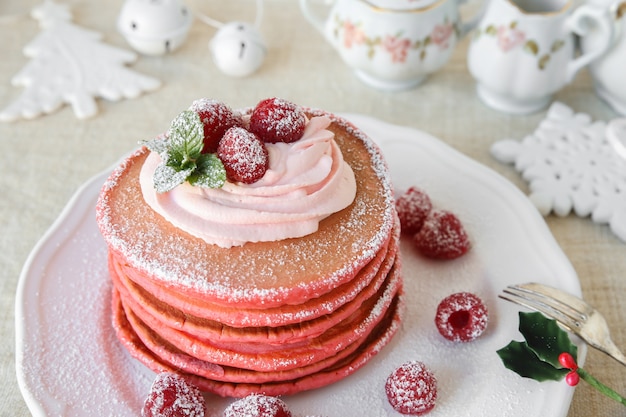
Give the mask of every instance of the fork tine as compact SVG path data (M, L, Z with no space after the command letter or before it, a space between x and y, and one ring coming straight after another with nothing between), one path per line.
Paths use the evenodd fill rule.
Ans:
M550 318L551 318L559 322L562 326L571 331L573 331L580 326L580 322L565 314L561 311L545 303L540 300L532 299L505 289L505 294L500 294L499 297L503 299L523 306L539 312Z
M586 315L590 315L593 311L593 307L581 299L557 288L542 284L531 282L532 283L521 284L514 286L520 289L530 291L550 297L561 302L565 305L570 306L573 308Z
M588 316L591 312L587 304L583 302L583 309L578 308L579 306L572 305L567 302L557 298L558 296L553 293L549 287L542 288L540 285L538 287L540 291L528 286L520 286L514 285L506 288L504 291L509 293L513 293L523 298L526 298L546 305L554 309L563 313L563 315L567 316L579 323L587 320Z

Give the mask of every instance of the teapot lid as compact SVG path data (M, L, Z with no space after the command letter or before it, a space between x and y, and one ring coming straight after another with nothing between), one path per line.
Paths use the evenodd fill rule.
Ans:
M375 7L388 10L408 10L419 9L431 5L439 0L364 0L365 2Z

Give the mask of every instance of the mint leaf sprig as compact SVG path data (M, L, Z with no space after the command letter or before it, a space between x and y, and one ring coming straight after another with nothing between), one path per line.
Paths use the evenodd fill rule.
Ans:
M511 370L523 377L531 378L540 382L548 380L560 381L565 378L566 382L574 387L580 378L608 397L626 406L626 399L622 396L596 379L576 364L577 356L577 347L571 341L567 333L559 327L556 321L548 318L537 312L533 313L519 312L520 321L519 330L525 338L525 342L512 341L506 346L497 351L506 368Z
M204 126L196 111L185 110L173 120L165 138L158 138L150 141L142 142L150 151L158 153L162 157L162 162L155 170L153 180L155 188L158 193L166 193L187 180L191 185L207 188L219 188L223 186L226 180L226 173L223 163L214 153L202 153L204 145Z

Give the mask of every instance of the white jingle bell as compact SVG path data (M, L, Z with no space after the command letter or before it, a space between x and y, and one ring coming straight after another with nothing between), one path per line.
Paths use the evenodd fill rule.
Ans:
M118 29L128 42L136 51L148 55L161 55L173 51L182 45L188 34L193 18L187 7L179 0L127 0L123 6L118 19Z
M217 67L224 73L231 76L242 77L249 75L256 71L262 64L267 52L266 44L255 26L244 22L231 22L222 26L211 41L209 47L214 61Z

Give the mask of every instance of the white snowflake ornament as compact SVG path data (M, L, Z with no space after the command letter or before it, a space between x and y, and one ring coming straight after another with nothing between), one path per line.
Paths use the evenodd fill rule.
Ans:
M70 104L76 116L81 119L91 117L97 113L96 96L115 101L125 98L134 98L145 92L157 89L161 84L159 80L129 70L125 65L134 62L137 57L135 53L99 42L102 37L99 33L85 29L71 23L71 14L68 7L48 0L42 5L32 10L32 16L39 21L42 32L24 48L24 54L32 60L12 78L12 85L25 87L23 93L12 103L0 112L0 121L13 121L21 118L30 119L56 110L64 104Z
M593 121L589 115L575 112L564 104L556 102L552 104L545 119L541 122L536 131L519 141L507 139L496 142L491 149L492 155L501 162L514 164L516 169L529 184L530 192L529 198L544 216L552 212L559 216L566 216L572 212L581 217L591 216L592 221L601 224L608 224L611 230L617 237L626 243L626 161L613 143L624 141L622 123L610 123L611 129L607 129L607 123L600 121Z

